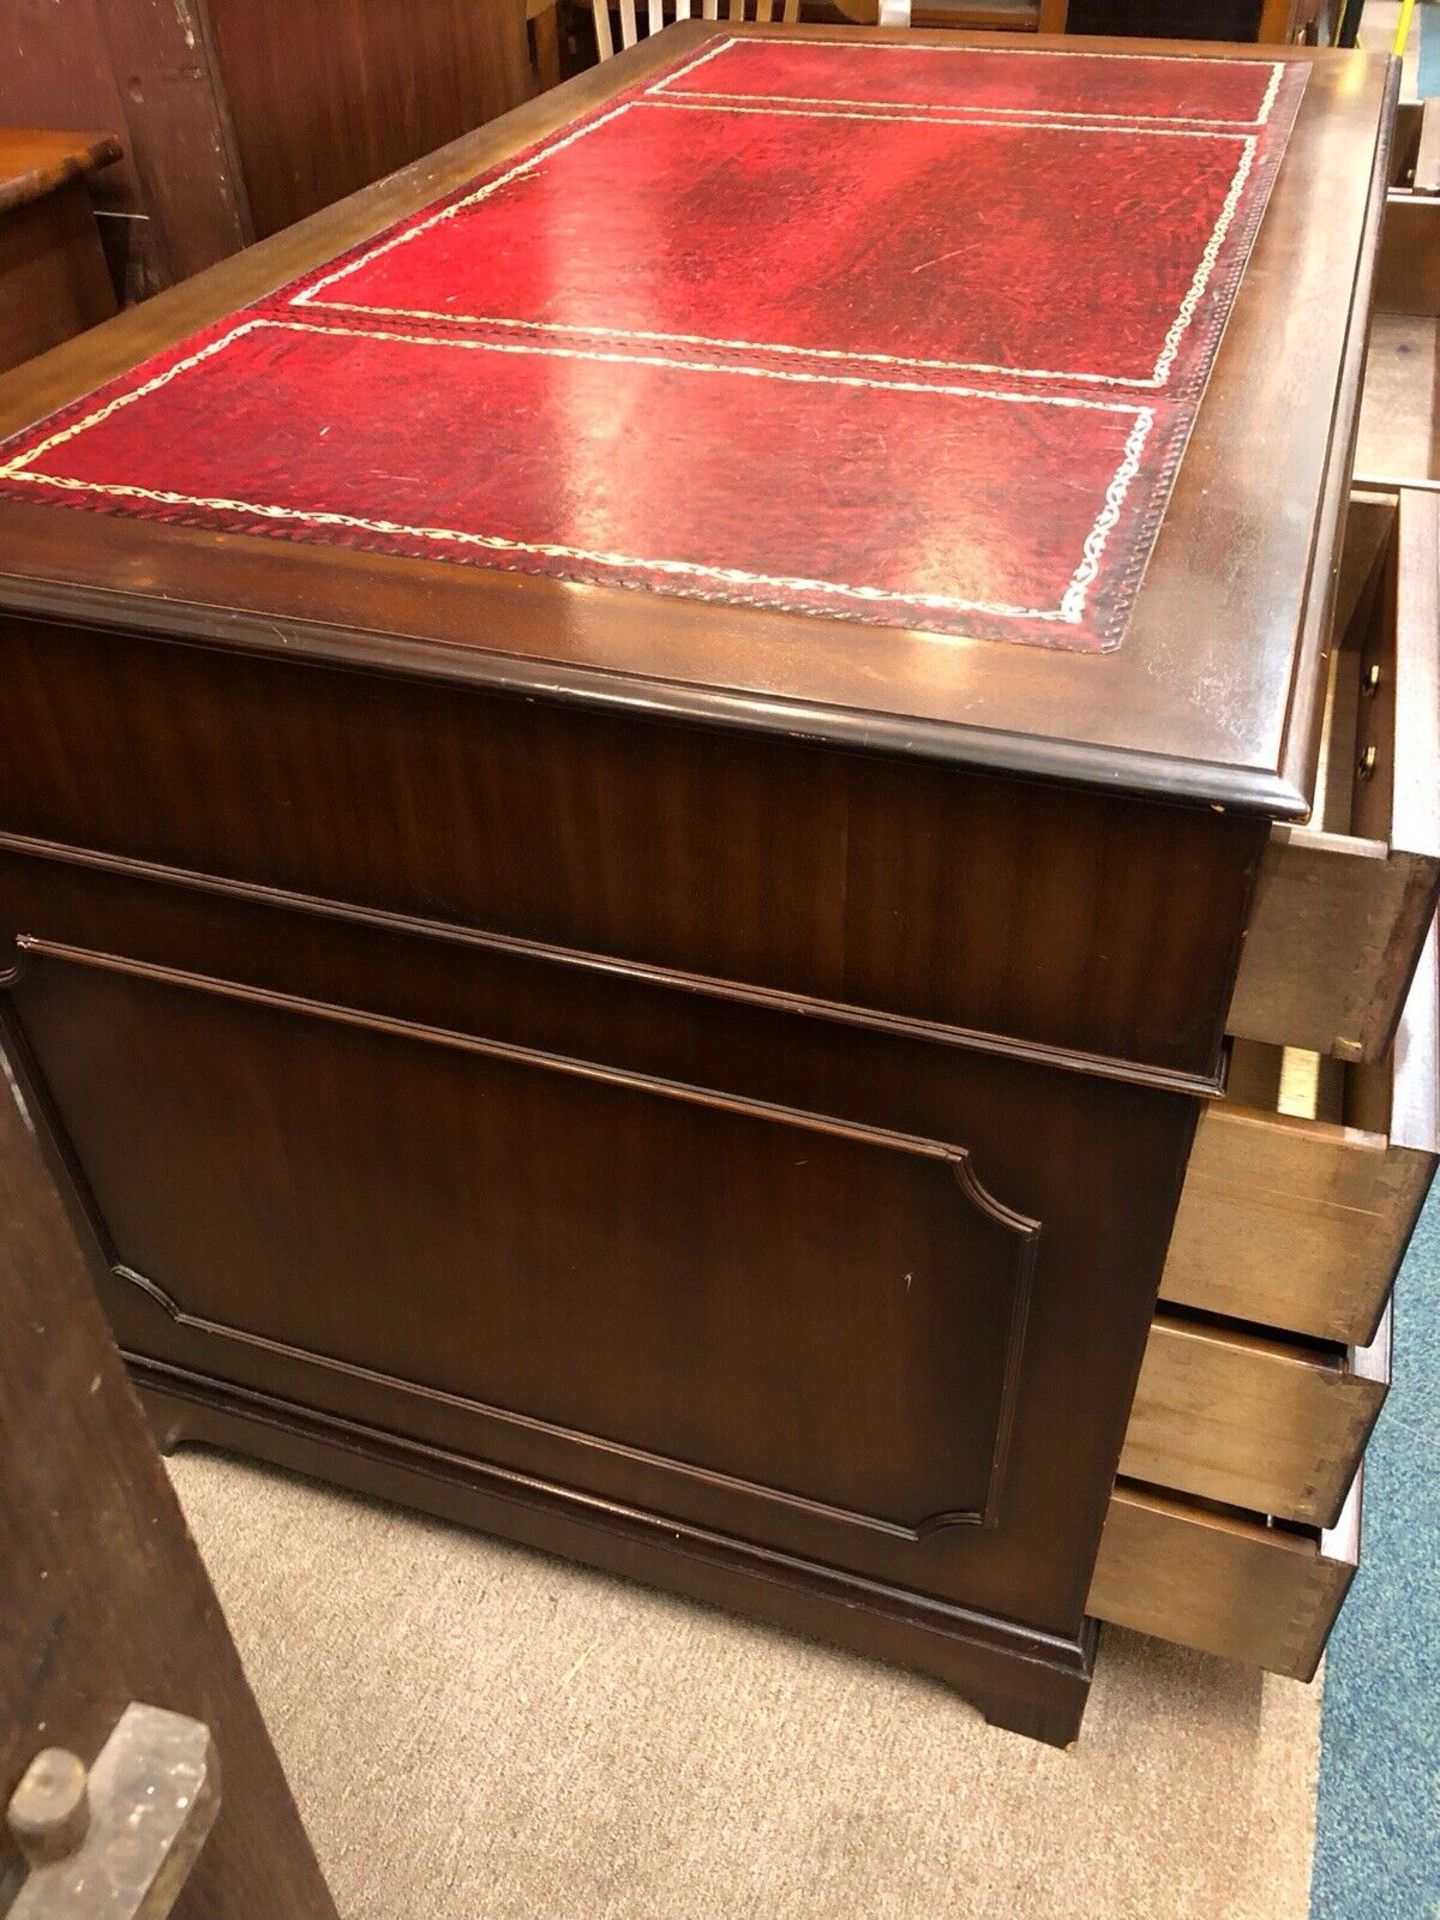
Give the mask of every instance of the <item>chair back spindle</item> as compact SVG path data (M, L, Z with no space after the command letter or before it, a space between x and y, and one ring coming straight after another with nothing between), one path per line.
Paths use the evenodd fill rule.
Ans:
M676 20L696 18L742 21L752 18L760 22L796 23L799 18L800 0L725 0L723 17L720 0L673 0L673 15ZM592 0L597 46L601 59L609 58L616 51L609 0ZM642 35L637 0L618 0L620 43L623 48L633 47ZM651 34L660 30L665 23L665 0L644 0L644 33Z

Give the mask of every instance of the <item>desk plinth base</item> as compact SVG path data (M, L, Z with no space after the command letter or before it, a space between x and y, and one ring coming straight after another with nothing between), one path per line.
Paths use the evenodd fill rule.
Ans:
M722 1608L748 1618L934 1677L976 1705L988 1723L1063 1748L1077 1739L1087 1703L1099 1628L1087 1619L1075 1641L1047 1634L590 1497L273 1398L126 1355L132 1379L164 1452L189 1444L210 1445Z

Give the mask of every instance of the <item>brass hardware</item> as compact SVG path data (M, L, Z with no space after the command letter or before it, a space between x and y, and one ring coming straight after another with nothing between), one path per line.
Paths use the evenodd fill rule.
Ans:
M9 1827L30 1868L5 1920L165 1920L215 1819L220 1799L218 1760L205 1724L181 1715L133 1702L124 1712L88 1774L78 1756L59 1748L38 1754L12 1796L7 1813Z
M1367 669L1362 679L1362 692L1367 696L1373 696L1379 689L1382 679L1382 671L1379 663L1372 663Z
M1369 779L1374 773L1377 762L1377 748L1372 744L1364 749L1359 758L1357 765L1357 774L1362 779Z

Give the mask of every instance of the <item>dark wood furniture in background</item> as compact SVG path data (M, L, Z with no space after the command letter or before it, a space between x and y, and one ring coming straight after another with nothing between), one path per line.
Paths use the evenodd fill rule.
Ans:
M88 187L93 174L119 160L122 149L115 135L0 126L0 373L114 314L116 301L98 232Z
M1122 647L1101 655L965 642L803 616L16 504L0 505L0 901L12 1022L108 1272L105 1301L162 1434L217 1441L945 1676L1000 1723L1064 1742L1080 1725L1100 1613L1298 1673L1310 1669L1354 1562L1343 1468L1318 1483L1306 1448L1360 1446L1376 1405L1377 1321L1434 1159L1433 971L1416 966L1437 881L1418 696L1387 691L1351 724L1376 769L1338 835L1298 828L1316 787L1336 576L1358 680L1395 637L1393 521L1342 567L1351 455L1396 76L1384 61L1320 54ZM51 359L42 383L0 388L0 432L17 428L513 154L716 32L683 26ZM1351 1128L1221 1101L1227 1024L1257 1042L1319 1046L1355 1062ZM1434 526L1404 515L1399 566L1412 604ZM1371 1221L1352 1272L1336 1240ZM1264 1395L1282 1457L1254 1435ZM1344 1434L1314 1415L1332 1384Z
M4 23L5 57L0 63L0 121L38 125L113 127L125 137L126 157L99 185L98 206L116 281L133 296L168 286L344 196L519 104L533 93L525 0L330 0L177 0L159 7L142 0L11 0Z
M1071 30L1086 34L1128 34L1216 41L1253 40L1268 44L1281 44L1303 36L1324 16L1324 0L1070 0Z

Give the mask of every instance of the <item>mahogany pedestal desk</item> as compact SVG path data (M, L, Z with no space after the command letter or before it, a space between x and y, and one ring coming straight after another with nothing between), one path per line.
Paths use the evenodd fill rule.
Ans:
M1249 1306L1267 1262L1238 1278L1215 1231L1217 1182L1239 1209L1249 1168L1319 1144L1221 1101L1228 1027L1363 1062L1389 1050L1435 893L1425 849L1317 847L1310 812L1393 87L1387 62L1345 56L726 27L690 22L61 351L0 402L0 872L7 1030L93 1233L112 1321L162 1435L217 1442L944 1677L998 1723L1059 1743L1076 1735L1101 1613L1151 1626L1301 1670L1341 1579L1319 1534L1347 1490L1262 1441L1226 1394L1287 1326L1301 1376L1345 1372L1330 1341L1369 1339L1430 1164L1424 1144L1384 1138L1387 1268L1360 1301ZM1374 881L1385 923L1283 1031L1319 913ZM1358 626L1391 646L1383 524L1351 596ZM1189 1438L1165 1395L1210 1365ZM1349 1370L1350 1452L1371 1414Z

